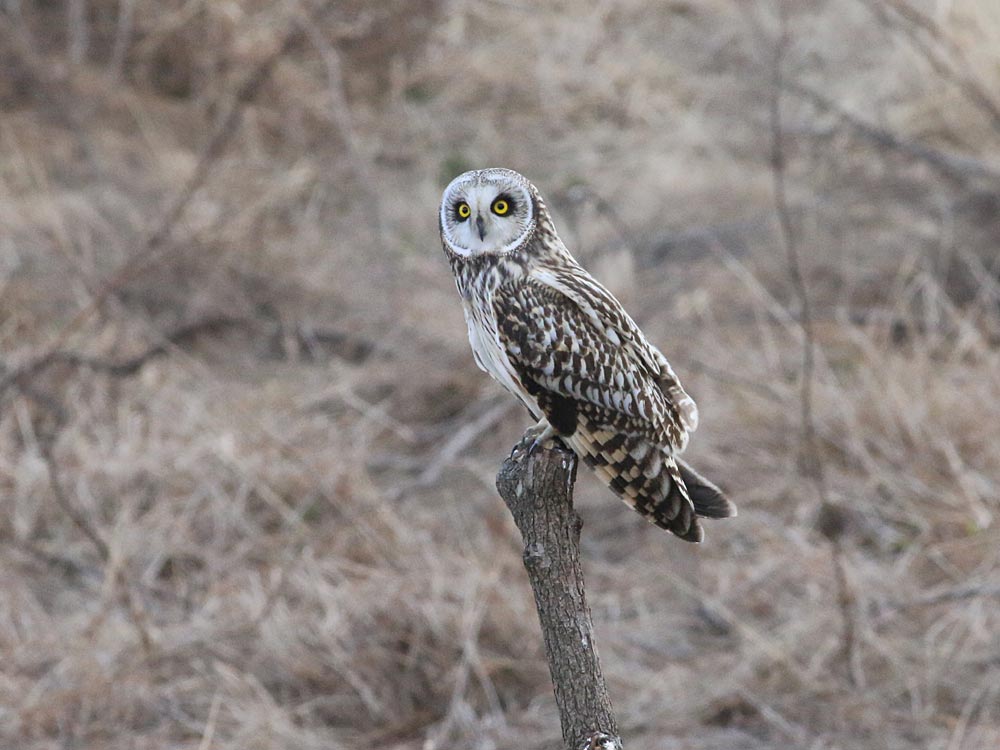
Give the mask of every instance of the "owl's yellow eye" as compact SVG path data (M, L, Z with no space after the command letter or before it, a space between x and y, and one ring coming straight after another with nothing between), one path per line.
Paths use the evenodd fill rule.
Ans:
M467 219L471 214L471 210L470 205L464 202L460 202L457 207L457 212L458 216L462 219Z
M496 215L502 216L508 213L510 209L509 204L506 199L499 198L492 204L492 210Z

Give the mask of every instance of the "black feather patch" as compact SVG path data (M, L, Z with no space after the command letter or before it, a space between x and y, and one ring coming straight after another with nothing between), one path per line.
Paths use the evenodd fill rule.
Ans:
M574 400L549 391L541 390L537 397L539 405L549 423L561 437L571 436L577 429L577 408Z

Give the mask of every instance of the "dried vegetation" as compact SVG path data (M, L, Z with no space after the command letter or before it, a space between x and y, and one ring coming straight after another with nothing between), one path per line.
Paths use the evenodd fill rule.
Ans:
M529 174L547 195L568 243L617 292L667 354L704 411L691 459L739 501L740 518L712 525L700 549L670 541L583 476L578 491L595 622L623 734L633 747L721 750L767 747L980 750L1000 744L1000 10L976 0L835 0L778 6L769 2L473 2L450 0L332 3L180 0L5 1L0 10L0 746L36 750L62 748L555 748L559 730L515 531L493 489L493 475L526 419L473 365L448 269L437 245L435 207L443 183L469 165L505 165ZM804 283L788 272L791 247Z

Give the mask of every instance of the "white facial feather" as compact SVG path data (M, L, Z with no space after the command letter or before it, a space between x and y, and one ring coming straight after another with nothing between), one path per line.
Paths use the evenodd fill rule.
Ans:
M451 251L463 257L487 254L503 254L519 246L534 227L534 213L530 193L522 176L508 170L489 169L464 173L451 182L444 191L440 211L440 219L443 239ZM499 216L494 209L497 198L504 198L508 205L508 213ZM459 205L468 204L470 212L466 218L459 215Z

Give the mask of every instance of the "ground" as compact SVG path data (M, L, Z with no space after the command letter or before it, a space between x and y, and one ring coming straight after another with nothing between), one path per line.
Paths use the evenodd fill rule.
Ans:
M447 0L329 3L74 0L4 4L0 13L0 494L0 746L24 748L363 748L409 750L558 747L559 728L517 533L493 487L496 470L530 420L521 408L475 367L436 224L439 191L464 168L499 165L523 171L541 190L571 251L617 295L669 359L702 412L687 458L738 503L739 518L708 523L704 545L683 544L644 522L583 471L577 488L584 561L600 653L627 747L710 750L778 747L973 750L1000 745L1000 446L1000 9L974 0L723 1L518 3Z

